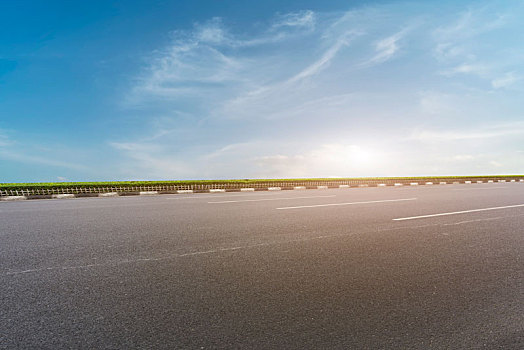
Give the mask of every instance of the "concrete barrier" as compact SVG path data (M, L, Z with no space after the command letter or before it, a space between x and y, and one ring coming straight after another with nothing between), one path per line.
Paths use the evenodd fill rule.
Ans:
M100 193L99 192L98 197L116 197L120 195L116 192L109 192L107 193Z
M3 197L0 197L0 200L5 201L12 201L25 200L28 198L25 196L7 196Z
M281 191L281 187L268 187L268 191Z
M255 188L241 188L240 191L243 192L254 192L255 190Z
M157 195L160 193L157 191L143 191L139 192L139 195Z
M75 198L75 195L73 194L56 194L52 195L52 198L55 199L68 199Z
M212 193L222 193L227 191L224 189L209 189L209 192Z

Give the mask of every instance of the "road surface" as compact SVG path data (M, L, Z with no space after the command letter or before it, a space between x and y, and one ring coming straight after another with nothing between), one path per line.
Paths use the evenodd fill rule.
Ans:
M524 184L516 183L479 184L242 193L230 193L0 202L0 349L60 349L64 348L107 349L272 349L523 349L524 341Z

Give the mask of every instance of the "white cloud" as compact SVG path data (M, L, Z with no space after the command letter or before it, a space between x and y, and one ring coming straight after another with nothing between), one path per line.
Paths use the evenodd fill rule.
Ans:
M327 67L342 47L347 46L353 37L357 35L357 33L353 31L348 31L339 37L333 45L329 49L325 51L321 58L310 65L303 70L292 78L287 81L289 82L295 82L306 78L316 74Z
M398 52L400 48L399 42L405 35L408 29L404 29L396 33L380 40L375 44L375 50L376 54L362 65L367 65L378 64L383 63L389 60Z
M221 18L215 17L205 24L203 25L197 25L195 33L195 41L202 43L220 44L225 41L229 41L228 34L223 27Z
M181 179L198 178L198 175L189 163L166 151L161 145L150 143L123 143L113 142L109 144L116 149L122 151L130 161L126 161L120 162L118 172L127 178L142 179Z
M314 27L316 20L315 13L310 10L305 10L303 11L295 12L282 15L278 15L276 19L274 24L272 25L272 29L275 29L283 27L305 27L310 28Z
M524 135L524 123L520 122L513 123L509 123L478 128L474 129L472 128L464 130L414 130L409 138L424 141L436 141L440 142L447 141L472 140L479 139L502 138L514 136Z
M517 17L512 13L516 9L503 6L495 6L495 3L488 2L473 9L469 9L458 16L454 15L450 19L447 15L439 22L443 22L431 33L435 42L434 56L441 66L440 74L457 80L462 79L461 75L470 74L484 80L495 89L509 86L517 80L511 73L503 73L521 66L522 54L516 54L514 50L507 51L511 38L502 32L515 25L521 27ZM492 40L497 31L501 32L495 40L507 43L500 45ZM505 50L500 48L506 46Z
M479 64L472 64L464 63L443 72L442 74L447 76L451 76L457 74L470 74L481 75L479 76L485 75L488 69L484 66Z
M516 72L509 72L498 78L493 79L491 82L492 87L496 89L509 87L519 80L522 80L514 73Z
M7 135L7 132L4 131L0 129L0 147L4 147L8 146L12 144L12 142Z
M47 166L65 168L84 172L90 168L82 164L78 164L70 161L64 160L56 160L49 157L49 154L43 155L39 155L24 153L15 150L7 149L0 149L0 159L4 159L20 163L31 164L45 165Z

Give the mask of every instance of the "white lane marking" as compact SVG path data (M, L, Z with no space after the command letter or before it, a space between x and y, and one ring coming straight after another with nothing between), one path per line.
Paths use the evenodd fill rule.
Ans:
M229 203L250 202L266 201L283 200L299 199L314 198L321 198L334 197L337 195L326 195L324 196L317 196L297 197L283 197L275 198L257 199L237 200L218 201L210 202L207 203L211 204L222 204Z
M509 188L506 186L495 186L497 187L481 188L471 188L457 189L453 189L453 191L467 191L484 190L491 190L503 188Z
M433 214L423 215L410 217L398 218L392 219L395 221L400 221L417 219L424 218L436 217L461 214L467 213L478 212L495 210L499 210L511 208L524 207L524 204L519 204L517 205L513 205L497 207L486 208L476 209L466 210L462 211L452 212Z
M325 204L311 205L297 206L289 207L285 207L275 208L278 210L296 209L307 208L323 207L334 206L343 206L350 205L365 204L382 203L389 202L393 202L408 201L415 200L418 198L408 198L404 199L397 199L385 200L365 201L357 202L337 203Z

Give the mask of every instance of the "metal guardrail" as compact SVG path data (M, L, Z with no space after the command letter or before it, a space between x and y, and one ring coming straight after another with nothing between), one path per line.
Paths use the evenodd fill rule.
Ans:
M432 182L437 185L441 182L452 183L465 183L470 180L473 183L477 182L518 181L524 180L524 177L506 176L501 176L491 177L488 176L484 177L470 177L452 178L434 177L410 179L409 178L359 179L335 180L315 180L293 181L265 181L245 183L245 182L177 184L169 185L133 186L111 186L89 187L72 187L64 188L60 187L50 188L0 189L0 196L22 196L63 194L104 193L116 192L120 193L133 192L144 192L151 191L166 192L183 190L202 191L208 191L212 189L239 190L242 188L250 188L261 189L271 187L280 187L284 189L295 187L315 187L319 186L336 187L343 185L351 187L367 186L371 187L380 185L393 186L396 184L408 185L415 182L424 185L428 182Z

